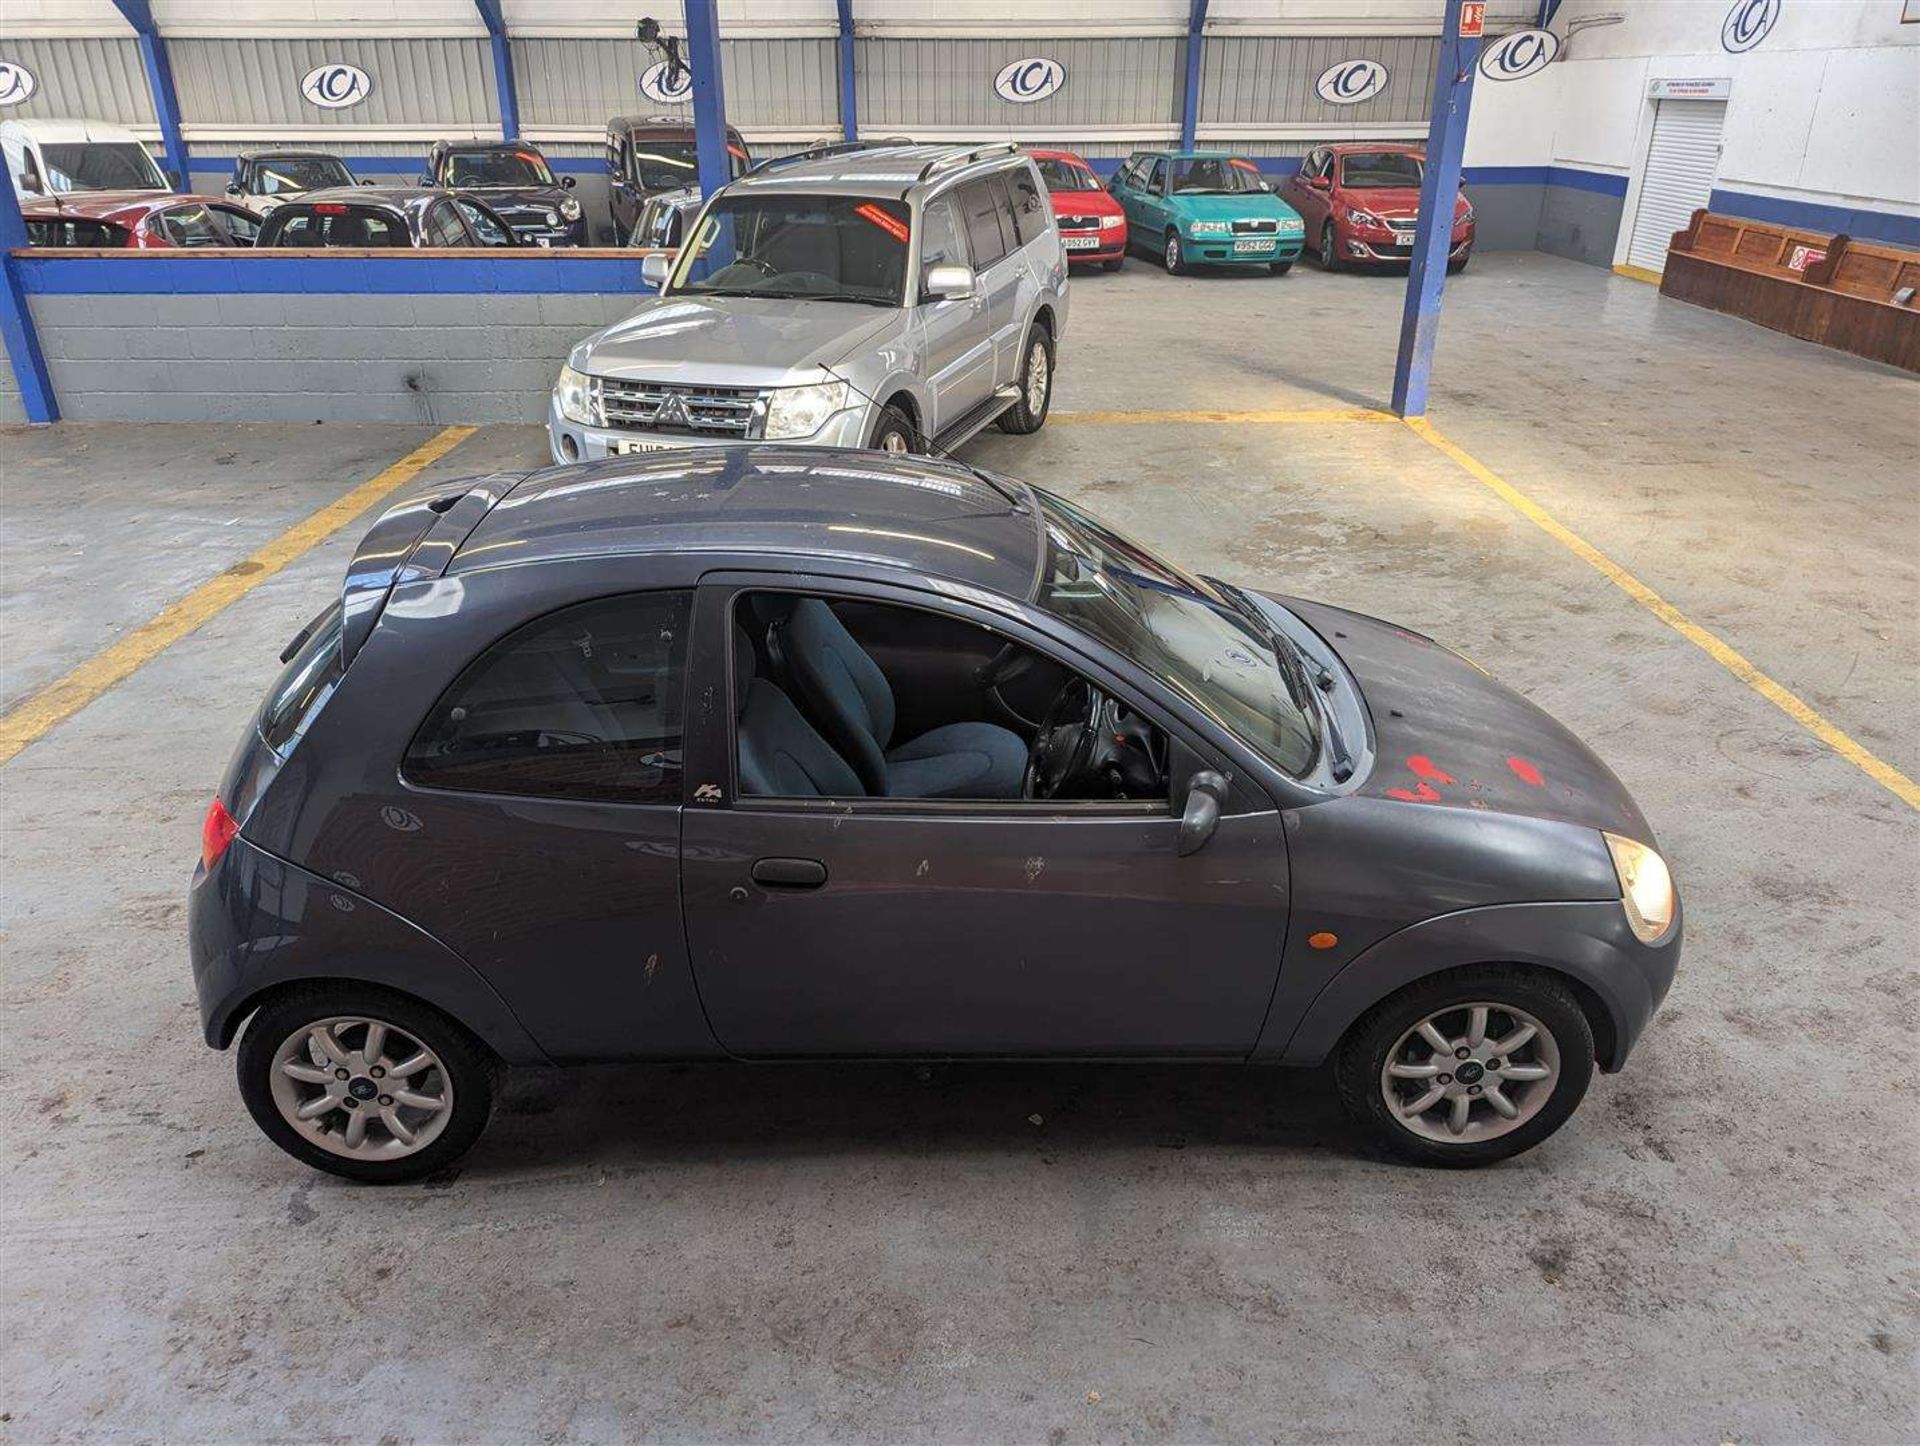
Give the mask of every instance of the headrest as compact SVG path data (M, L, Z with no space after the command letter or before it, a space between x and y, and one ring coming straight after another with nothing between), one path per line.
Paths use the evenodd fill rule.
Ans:
M745 710L749 691L756 672L756 659L751 638L745 629L736 624L734 630L734 707L737 716Z

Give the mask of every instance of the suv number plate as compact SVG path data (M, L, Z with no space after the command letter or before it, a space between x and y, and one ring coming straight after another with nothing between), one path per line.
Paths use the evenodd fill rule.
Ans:
M609 453L614 455L675 450L675 444L666 442L631 439L616 439L610 444Z

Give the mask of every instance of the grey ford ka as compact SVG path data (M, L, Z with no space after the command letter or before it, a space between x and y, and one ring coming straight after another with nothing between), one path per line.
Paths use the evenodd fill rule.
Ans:
M1050 406L1056 349L1067 323L1067 257L1033 161L1010 145L970 147L857 143L830 145L763 163L716 193L689 224L676 258L648 255L642 270L662 294L575 346L556 383L547 416L551 455L559 463L694 446L771 440L905 452L949 451L992 423L1019 435L1039 430Z
M1377 1144L1420 1163L1482 1165L1531 1148L1569 1118L1598 1066L1617 1071L1668 989L1680 954L1680 903L1647 821L1604 764L1554 720L1431 638L1356 613L1188 574L1057 496L953 463L845 450L763 446L691 450L442 485L385 513L359 546L339 596L296 636L208 811L189 904L192 964L208 1044L236 1051L241 1097L269 1138L309 1165L365 1181L396 1181L444 1167L482 1132L502 1067L612 1060L982 1059L1203 1060L1312 1067L1328 1060L1350 1113Z

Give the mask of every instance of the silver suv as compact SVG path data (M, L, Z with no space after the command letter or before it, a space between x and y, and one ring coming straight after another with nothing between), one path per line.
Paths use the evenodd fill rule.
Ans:
M1067 260L1038 171L1016 146L824 147L767 163L715 193L691 227L677 258L646 256L642 273L662 294L574 348L554 390L548 418L552 454L559 463L695 445L765 439L902 452L952 448L995 421L1008 433L1031 433L1043 425L1050 400L1055 349L1067 323Z

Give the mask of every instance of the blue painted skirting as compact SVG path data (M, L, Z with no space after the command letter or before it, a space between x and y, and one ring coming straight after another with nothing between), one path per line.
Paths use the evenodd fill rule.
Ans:
M104 258L19 254L15 260L24 290L31 295L374 294L505 293L650 294L641 281L641 259L568 257L560 254L505 258L396 255L376 258L288 255L169 257L159 254Z
M1716 189L1710 194L1710 209L1717 213L1802 229L1846 235L1857 238L1920 248L1920 218L1865 209L1811 203L1736 191Z

